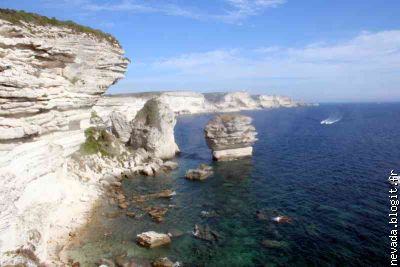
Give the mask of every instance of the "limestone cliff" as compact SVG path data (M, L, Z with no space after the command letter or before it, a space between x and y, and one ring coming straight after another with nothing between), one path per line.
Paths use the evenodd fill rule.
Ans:
M79 33L69 28L25 23L16 25L4 20L0 17L0 115L2 119L0 123L0 140L12 140L33 137L60 130L72 130L80 128L83 120L88 119L90 115L89 108L94 105L107 88L122 78L127 67L128 61L123 55L123 50L117 43L113 43L107 40L100 40L95 36L85 33Z
M117 111L125 114L128 120L132 120L136 114L150 98L159 97L164 102L177 114L193 114L219 112L235 112L243 110L252 110L268 108L291 107L300 107L310 105L299 101L296 101L284 96L260 95L255 96L245 92L211 93L199 93L187 91L178 91L174 92L157 92L109 95L101 98L93 108L97 113L105 119L108 118L112 111Z
M48 250L48 239L66 231L65 224L72 226L80 221L79 215L90 207L81 205L72 211L65 209L63 214L59 212L65 207L71 205L81 197L93 197L97 194L95 190L81 185L69 177L67 167L67 157L77 150L85 138L83 132L90 124L91 108L109 87L123 77L129 61L125 58L123 49L112 37L74 24L61 22L31 14L28 20L12 19L16 12L0 10L0 179L2 183L0 190L0 254L21 247L31 246L40 259L46 259L52 252ZM32 233L38 238L32 239Z

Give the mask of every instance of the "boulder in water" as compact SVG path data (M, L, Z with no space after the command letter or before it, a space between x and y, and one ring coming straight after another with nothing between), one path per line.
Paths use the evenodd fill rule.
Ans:
M288 246L288 244L286 242L282 241L272 240L266 239L262 241L262 245L267 248L284 248Z
M201 211L201 213L200 213L203 218L211 218L218 217L218 215L216 211L212 210L210 211Z
M195 224L194 228L192 232L192 233L196 238L207 241L217 241L220 237L218 233L210 229L211 228L207 225L204 226L199 224Z
M185 178L189 179L190 180L204 180L208 178L209 176L213 175L213 172L212 167L205 164L201 164L197 169L189 169L186 173Z
M164 258L159 258L155 260L152 264L153 267L173 267L174 265L174 263L166 257L162 257Z
M162 222L164 219L164 217L168 211L168 208L160 207L153 207L146 209L146 210L152 218L154 220L157 222Z
M179 164L173 161L168 161L164 162L161 166L161 168L165 171L171 171L176 169L179 168Z
M152 248L169 244L171 241L170 237L167 234L159 233L152 231L148 231L150 232L145 232L138 235L137 236L137 241L139 245L149 248Z

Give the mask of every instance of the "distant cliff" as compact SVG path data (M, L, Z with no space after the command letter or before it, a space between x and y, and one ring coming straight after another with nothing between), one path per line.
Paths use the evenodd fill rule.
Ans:
M244 110L252 110L269 108L310 106L304 102L296 101L284 96L260 95L251 95L246 92L209 93L198 93L187 91L176 91L174 92L158 92L140 93L109 95L102 97L93 108L99 115L106 119L112 111L118 111L124 113L129 120L133 119L137 111L142 108L146 101L154 97L161 97L165 103L167 103L176 114L190 114L220 112L234 112Z

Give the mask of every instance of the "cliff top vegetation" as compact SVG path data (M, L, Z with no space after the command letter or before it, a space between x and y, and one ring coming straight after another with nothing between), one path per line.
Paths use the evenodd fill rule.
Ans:
M55 18L51 18L33 13L26 12L22 10L2 9L0 7L0 19L8 21L12 23L22 25L22 22L30 23L42 26L52 26L65 27L70 29L78 33L86 33L94 36L101 39L106 40L115 45L120 45L116 38L111 35L111 34L103 32L103 31L91 28L90 27L81 25L69 20L65 21L59 20Z

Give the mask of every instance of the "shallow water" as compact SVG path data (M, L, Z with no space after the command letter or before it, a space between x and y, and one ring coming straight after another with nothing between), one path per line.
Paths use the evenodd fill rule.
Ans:
M181 167L177 171L157 177L138 177L124 180L123 187L127 196L170 189L175 190L178 194L170 200L157 200L147 205L177 205L169 210L163 223L156 223L146 215L141 219L133 219L123 215L108 219L105 215L119 210L106 202L94 214L94 218L80 237L80 243L73 246L68 252L69 256L81 262L81 266L92 266L100 258L112 258L124 252L139 260L150 261L160 256L183 262L185 266L386 266L390 255L387 218L389 210L387 178L390 170L400 167L400 126L396 122L400 115L400 104L334 104L308 108L282 109L242 112L253 117L259 140L255 145L253 158L231 162L212 162L210 152L206 145L203 134L204 126L213 115L181 116L176 127L176 138L182 153L177 159ZM142 232L152 230L164 233L172 229L183 231L184 235L173 240L172 244L163 248L145 249L135 244L135 236ZM182 178L187 169L197 166L201 163L212 164L216 173L203 182L193 182ZM195 223L207 225L222 236L218 242L209 242L195 239L190 233ZM343 115L341 120L332 125L321 125L320 121L337 111ZM278 224L271 219L277 215L291 216L293 224ZM279 248L264 247L261 242L265 239L279 241ZM212 218L202 218L201 211L215 211L219 216ZM268 220L257 219L256 211L262 211ZM129 208L140 213L139 209Z

